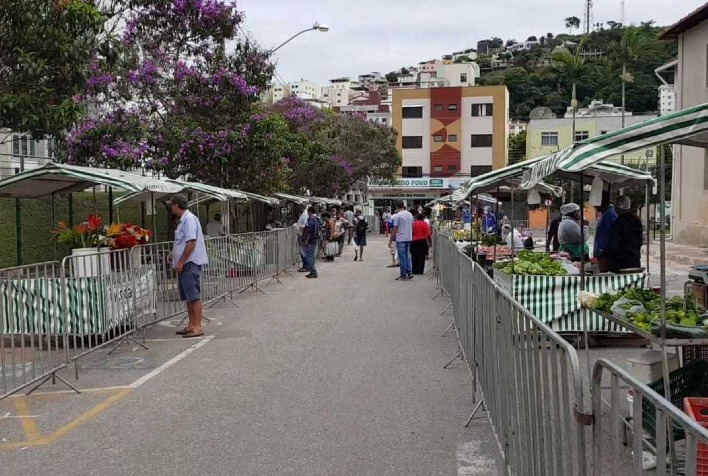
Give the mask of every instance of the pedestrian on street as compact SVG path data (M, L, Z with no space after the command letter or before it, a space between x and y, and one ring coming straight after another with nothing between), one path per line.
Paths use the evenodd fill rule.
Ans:
M304 246L305 258L304 269L310 273L306 275L306 278L317 278L318 276L315 260L318 243L320 235L321 226L320 219L316 216L314 207L311 206L307 208L308 218L302 234L302 242Z
M551 253L551 251L555 252L559 251L560 245L558 238L558 231L562 218L560 215L551 221L549 225L546 243L546 251Z
M350 225L347 229L347 244L351 245L353 239L355 234L354 226L353 226L356 216L353 211L351 205L345 209L344 218Z
M307 207L302 213L299 218L295 225L296 226L297 234L298 246L300 254L302 266L297 272L308 272L306 264L306 259L305 255L306 245L303 241L303 232L307 224L308 218L309 217Z
M608 192L603 192L603 198L602 205L596 209L602 214L597 224L593 247L593 257L597 258L600 272L606 272L610 269L607 256L603 256L603 252L607 246L610 230L612 226L618 217L615 207L609 202L610 198Z
M349 229L355 229L355 235L354 239L355 247L355 256L354 261L363 261L363 257L364 249L367 245L367 240L368 224L361 210L357 210L354 222L354 226Z
M335 222L335 235L338 246L336 257L341 257L342 255L348 231L351 227L351 222L346 220L341 212L337 212Z
M389 223L391 221L392 217L391 213L389 208L386 208L383 213L382 218L384 226L384 228L385 236L389 236L391 229Z
M412 239L413 217L411 213L407 211L403 201L398 201L397 206L398 211L393 217L393 228L388 246L392 246L395 240L398 256L400 271L400 275L396 280L410 280L413 278L411 261L410 256L410 247Z
M424 214L420 212L417 216L413 224L412 233L412 239L410 251L412 262L412 275L424 275L425 262L429 249L432 238L430 226L426 223Z
M180 330L176 333L186 338L200 337L204 334L202 326L202 308L200 282L202 266L209 264L202 228L198 218L188 210L188 201L184 195L174 195L169 203L171 211L179 220L175 232L175 240L172 251L168 259L178 275L178 290L181 301L187 301L188 324L185 329Z

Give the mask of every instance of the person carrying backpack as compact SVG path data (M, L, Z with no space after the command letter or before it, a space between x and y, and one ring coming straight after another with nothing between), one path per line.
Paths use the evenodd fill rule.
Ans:
M357 210L355 216L355 235L354 239L355 247L355 256L354 261L363 261L363 255L364 249L367 245L367 239L366 235L368 230L368 224L363 215L361 210Z

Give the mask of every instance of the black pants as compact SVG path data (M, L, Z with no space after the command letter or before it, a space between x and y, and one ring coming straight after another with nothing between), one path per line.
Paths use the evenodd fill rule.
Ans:
M428 246L427 240L417 240L411 242L410 251L412 262L412 271L414 275L420 275L424 274L425 264L425 260L428 254L429 247Z

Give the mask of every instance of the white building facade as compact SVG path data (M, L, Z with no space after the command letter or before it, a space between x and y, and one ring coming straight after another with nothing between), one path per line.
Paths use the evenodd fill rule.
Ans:
M660 85L659 88L659 107L660 115L662 116L670 114L676 111L676 94L673 86L669 85Z
M24 134L14 133L5 130L0 132L0 139L2 139L2 143L0 143L0 178L10 176L25 170L36 168L51 161L54 156L55 148L53 139L41 140L34 140Z

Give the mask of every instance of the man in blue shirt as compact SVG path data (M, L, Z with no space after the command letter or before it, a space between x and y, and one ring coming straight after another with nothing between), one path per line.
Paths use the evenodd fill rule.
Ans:
M397 204L398 213L394 214L393 221L394 226L389 243L392 248L394 240L395 241L398 254L400 270L400 275L396 280L409 280L413 278L412 269L412 264L410 256L410 246L412 239L412 235L413 217L411 213L407 211L404 202L400 201Z
M209 264L204 238L199 220L188 209L188 203L186 197L182 195L175 195L170 202L171 212L180 219L175 232L175 240L172 252L169 258L173 268L178 274L178 289L181 301L186 301L189 320L186 328L176 332L186 338L200 337L204 334L202 327L202 309L200 280L202 266Z
M310 206L307 211L308 213L308 218L302 234L302 242L304 249L304 255L305 261L303 267L310 273L306 275L306 278L317 278L318 276L315 263L316 259L317 241L318 243L321 226L319 218L316 216L314 207Z

